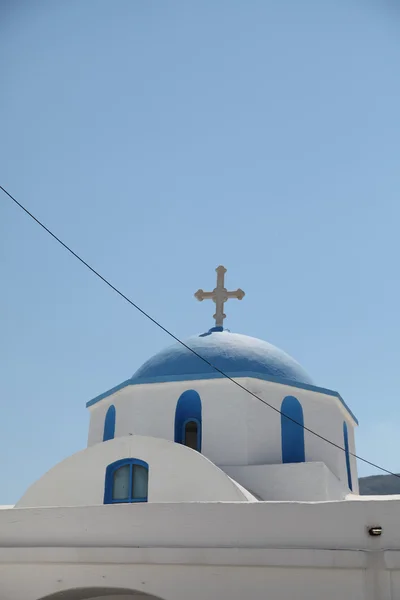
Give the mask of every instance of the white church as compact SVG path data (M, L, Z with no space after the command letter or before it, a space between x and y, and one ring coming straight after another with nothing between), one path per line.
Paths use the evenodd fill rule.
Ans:
M293 358L265 341L223 329L224 304L228 298L243 298L244 291L227 292L224 267L217 267L217 287L211 292L197 291L197 300L211 299L216 305L214 328L168 347L146 361L131 378L86 403L90 414L88 447L59 463L27 489L15 506L0 509L0 600L400 600L400 496L359 496L354 434L358 421L338 392L318 386Z

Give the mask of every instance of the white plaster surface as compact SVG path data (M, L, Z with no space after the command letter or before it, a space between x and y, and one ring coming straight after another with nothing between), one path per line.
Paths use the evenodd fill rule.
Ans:
M255 599L282 600L292 598L303 600L339 600L346 599L373 600L398 600L400 590L400 536L400 499L383 500L361 500L311 503L279 502L177 503L54 508L14 508L0 512L0 586L2 600L39 600L54 592L84 588L100 591L78 599L102 597L101 589L113 588L146 592L164 600L212 598L232 600ZM372 523L383 526L383 536L375 539L368 536L367 529ZM62 600L76 600L72 594Z
M194 566L135 565L125 564L108 566L104 577L104 565L87 565L84 577L78 565L63 566L62 572L57 564L43 569L40 582L35 574L33 566L9 566L5 575L0 571L3 588L2 600L41 600L54 589L54 583L60 590L72 590L86 580L92 588L94 583L100 590L106 578L108 585L128 587L151 594L149 600L155 597L164 600L212 600L265 600L286 600L294 598L298 600L365 600L364 572L360 569L289 569L283 577L282 568L237 567L215 566ZM62 595L59 600L75 600L76 596ZM117 595L112 595L108 600L120 600ZM93 594L82 598L93 600ZM31 583L30 587L24 584L24 580ZM15 583L10 584L10 574Z
M202 453L215 464L229 466L276 464L282 463L281 444L281 418L279 414L228 380L214 379L183 382L135 385L126 387L90 407L89 446L102 441L105 415L111 403L116 406L116 437L132 434L157 437L169 440L174 440L174 421L176 404L180 395L188 389L195 389L200 395L202 403L202 422L203 426ZM354 423L339 399L330 395L252 378L238 378L239 383L279 410L284 397L294 395L302 403L305 426L325 437L343 448L343 420L348 422L350 452L355 453L354 436ZM334 475L347 487L347 471L344 451L305 431L305 453L307 462L323 462ZM352 477L354 485L354 492L358 493L357 463L352 459Z
M310 463L266 465L225 466L221 467L226 473L252 493L259 499L270 501L314 501L341 500L345 498L348 493L348 488L334 476L323 462Z
M81 545L85 546L104 545L175 547L250 547L334 549L374 548L399 549L400 527L399 511L400 502L395 496L395 500L364 500L321 502L221 502L156 503L40 508L14 508L0 512L1 544L21 546L50 545L62 542L63 546ZM378 524L383 527L384 533L381 538L370 538L365 528ZM84 532L81 523L85 523Z
M124 458L137 458L149 464L148 502L224 501L248 501L248 496L227 475L202 455L184 446L161 439L139 436L122 437L98 444L75 454L58 464L32 485L17 503L15 507L54 506L83 506L104 504L105 473L107 465Z

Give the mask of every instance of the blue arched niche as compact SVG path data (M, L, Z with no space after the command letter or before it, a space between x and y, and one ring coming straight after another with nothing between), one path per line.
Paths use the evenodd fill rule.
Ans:
M283 401L281 405L281 430L282 460L283 463L294 463L305 462L304 426L304 420L302 407L298 399L293 396L287 396Z
M116 411L114 405L110 405L107 411L104 424L103 441L106 441L114 438L115 433L115 429Z
M347 424L345 421L343 424L343 431L344 445L346 464L348 482L348 486L351 491L353 490L352 481L351 469L350 460L349 444L348 437L348 429Z
M187 390L181 394L176 405L175 420L175 442L188 446L200 452L202 443L202 408L201 399L198 393L194 390Z

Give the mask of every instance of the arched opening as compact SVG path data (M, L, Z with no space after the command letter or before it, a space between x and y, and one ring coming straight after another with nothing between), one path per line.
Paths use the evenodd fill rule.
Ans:
M184 445L195 450L198 450L200 445L199 440L200 427L198 421L193 419L190 419L184 423L184 429L183 433Z
M177 403L175 415L175 441L201 453L202 439L202 406L199 394L194 390L188 390L182 393Z
M106 441L114 438L115 433L115 429L116 411L114 405L110 405L107 411L104 424L103 441Z
M287 396L283 401L281 405L281 430L282 460L283 463L296 463L305 462L304 424L304 420L302 407L298 399L292 396Z
M109 465L106 470L104 500L104 504L128 503L147 502L148 498L148 473L149 469L148 464L143 461L136 459L127 458L119 460Z
M135 590L123 588L107 588L92 587L88 588L78 588L61 591L36 599L39 600L162 600L162 598Z
M348 486L351 491L353 490L352 481L351 469L350 460L349 444L348 437L348 429L347 424L345 421L343 424L343 433L344 443L345 455L347 475L348 482Z

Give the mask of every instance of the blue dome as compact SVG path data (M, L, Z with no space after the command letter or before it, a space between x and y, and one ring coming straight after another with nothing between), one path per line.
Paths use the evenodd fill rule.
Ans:
M285 380L305 384L312 384L312 380L298 363L286 353L272 345L259 339L236 333L232 333L221 328L213 328L208 333L197 336L193 336L186 340L185 344L213 365L230 376L244 376L252 374L261 378ZM220 373L179 343L177 343L158 353L144 363L136 372L131 379L132 383L148 383L154 381L166 381L221 377Z

